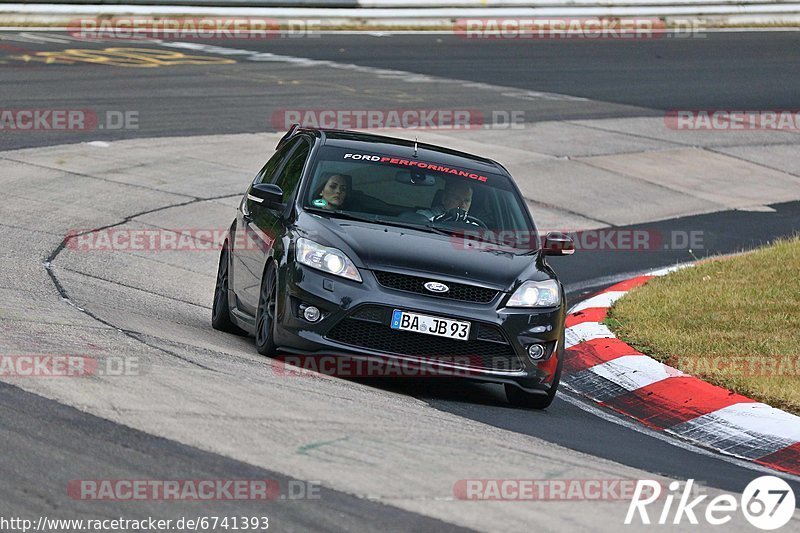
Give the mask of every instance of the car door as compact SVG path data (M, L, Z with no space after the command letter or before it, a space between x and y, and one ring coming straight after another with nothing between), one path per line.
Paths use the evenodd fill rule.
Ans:
M271 255L276 239L280 239L284 232L283 223L283 209L267 206L253 200L246 193L240 205L239 214L241 218L236 230L241 232L239 242L244 243L237 255L238 267L243 274L235 273L234 287L243 311L253 316L257 308L262 275L267 258ZM267 164L254 183L273 183L281 187L284 192L282 202L284 206L291 200L296 192L306 162L310 153L311 143L303 135L290 141L277 153L278 159L273 165Z
M257 263L251 258L253 248L258 246L258 240L253 240L255 235L250 227L252 221L251 208L258 203L248 199L251 185L259 183L272 183L276 176L288 159L296 143L288 142L276 151L255 177L238 206L235 227L232 237L231 256L232 271L230 277L230 283L236 297L236 308L254 317L256 304L252 303L253 298L252 293L259 291L261 272L253 272L253 265Z

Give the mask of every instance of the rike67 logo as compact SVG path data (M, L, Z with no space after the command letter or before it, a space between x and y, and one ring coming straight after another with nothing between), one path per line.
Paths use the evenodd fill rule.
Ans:
M739 501L735 496L728 494L719 495L708 501L708 495L703 494L692 499L694 479L689 479L680 491L680 482L674 481L668 485L669 492L662 496L662 487L658 482L649 480L639 480L625 518L625 524L629 525L633 523L665 525L687 523L698 526L703 518L706 524L716 526L727 524L740 511L750 524L761 530L775 530L784 526L792 519L795 508L795 495L790 485L784 480L774 476L762 476L751 481L744 490Z

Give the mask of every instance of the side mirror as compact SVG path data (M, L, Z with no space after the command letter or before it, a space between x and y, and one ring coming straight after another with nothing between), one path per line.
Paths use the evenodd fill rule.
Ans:
M574 241L569 235L559 232L549 232L545 238L543 249L543 254L547 256L555 256L572 255L575 251Z
M282 201L283 197L283 190L277 185L260 183L252 186L248 192L248 199L253 201L268 208L278 208L283 207Z

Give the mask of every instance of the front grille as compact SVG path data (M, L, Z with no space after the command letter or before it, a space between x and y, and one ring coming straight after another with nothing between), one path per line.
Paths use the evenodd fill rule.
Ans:
M380 284L387 288L429 296L476 303L490 303L496 296L499 291L465 284L447 282L445 284L449 287L449 291L444 293L434 293L424 288L424 283L431 281L438 281L433 278L427 278L382 271L373 271Z
M459 364L463 366L500 371L517 371L522 370L521 362L500 330L493 326L473 322L472 328L476 330L477 338L466 341L461 341L420 333L394 330L389 327L389 313L382 308L375 306L366 306L357 310L334 326L326 336L330 340L354 347L361 348L389 355L403 355ZM370 321L379 316L384 318L383 322Z

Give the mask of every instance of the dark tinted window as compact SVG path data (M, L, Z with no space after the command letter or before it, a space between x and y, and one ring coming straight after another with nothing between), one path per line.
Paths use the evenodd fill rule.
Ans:
M293 148L302 140L299 139L295 141L287 143L272 156L258 174L253 182L257 183L273 183L276 173L280 168L282 164Z
M283 189L283 202L286 203L292 198L299 184L303 169L310 152L310 146L308 142L302 139L298 141L299 146L290 155L286 164L278 177L274 182Z

